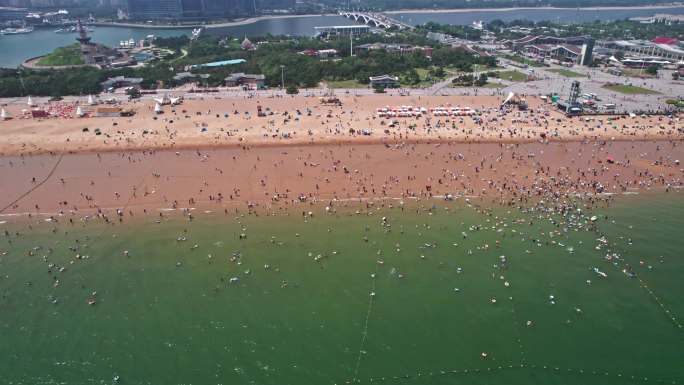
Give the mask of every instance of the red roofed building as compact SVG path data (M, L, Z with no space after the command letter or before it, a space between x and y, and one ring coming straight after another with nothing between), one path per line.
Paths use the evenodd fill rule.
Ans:
M310 48L300 52L299 53L306 56L314 57L317 56L317 51L313 49Z
M679 41L675 38L660 37L656 37L656 38L652 40L653 43L658 44L673 45L677 45Z

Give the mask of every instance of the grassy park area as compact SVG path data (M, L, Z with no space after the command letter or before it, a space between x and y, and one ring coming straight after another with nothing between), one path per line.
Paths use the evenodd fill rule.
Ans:
M497 82L489 82L483 86L481 87L483 88L487 88L496 89L505 88L505 85Z
M523 82L528 80L528 75L525 74L519 71L513 70L509 70L507 71L502 71L498 73L500 79L515 82Z
M356 80L352 79L350 80L338 80L334 81L330 80L326 81L325 82L329 88L336 89L345 89L366 88L370 87L366 84L362 84Z
M64 47L61 47L56 49L51 53L41 58L37 63L39 66L55 66L78 65L84 64L78 43Z
M545 66L543 64L528 58L518 55L503 55L504 58L518 63L527 65L533 67L541 67Z
M562 76L570 78L584 77L588 77L585 75L577 72L562 68L559 68L555 69L550 69L547 71L551 72L556 73Z
M649 89L637 86L632 85L620 84L607 84L602 87L615 92L634 95L641 94L658 94L659 92Z

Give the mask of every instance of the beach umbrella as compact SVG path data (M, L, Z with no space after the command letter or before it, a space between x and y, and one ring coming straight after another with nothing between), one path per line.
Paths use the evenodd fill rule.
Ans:
M84 113L80 106L78 106L76 110L76 115L79 117L83 117L84 115Z
M32 99L31 96L28 96L28 98L27 102L28 106L34 106L35 104Z
M6 120L10 118L9 114L8 114L4 108L2 108L2 110L0 112L0 119L2 120Z

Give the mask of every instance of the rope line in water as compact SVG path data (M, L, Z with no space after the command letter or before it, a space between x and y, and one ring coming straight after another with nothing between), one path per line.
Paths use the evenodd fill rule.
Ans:
M641 287L645 290L660 307L668 318L670 318L674 325L678 327L680 330L684 330L684 326L680 323L678 319L672 311L668 309L655 293L650 289L645 281L639 277L637 277Z
M516 341L519 347L521 358L521 365L525 365L526 361L526 355L523 343L522 342L522 336L520 330L520 324L515 307L515 304L511 296L511 311L514 324L514 328L517 336Z
M636 278L639 283L640 287L646 291L649 295L656 303L660 307L663 312L676 327L684 332L684 327L675 314L671 309L667 308L657 295L650 288L645 280L641 278L641 275L637 274ZM621 272L625 268L624 266L627 262L624 256L628 254L625 250L621 250L620 257L616 262L611 264L615 268Z
M18 202L30 194L49 180L52 176L61 162L64 154L60 154L58 159L46 177L20 196L6 206L0 209L0 214L13 206Z
M376 263L376 269L372 276L371 294L369 294L369 300L367 312L364 323L364 326L362 332L362 336L358 355L353 377L352 378L352 382L358 382L358 373L359 371L366 340L367 338L369 321L372 311L374 296L376 287L377 267Z
M532 370L536 372L550 372L559 375L563 373L578 375L583 375L601 377L610 377L624 379L634 382L649 383L668 384L677 385L682 383L675 379L668 380L660 379L654 379L646 376L626 374L618 372L612 372L602 369L588 369L566 368L558 366L548 365L536 365L522 364L516 365L512 363L508 365L502 365L493 367L479 368L446 369L427 372L420 372L413 374L409 374L378 377L370 377L366 382L370 383L379 382L401 380L408 380L426 377L453 375L463 375L488 374L500 371L505 371L525 369ZM354 382L361 383L361 380L356 379L344 381L348 384Z

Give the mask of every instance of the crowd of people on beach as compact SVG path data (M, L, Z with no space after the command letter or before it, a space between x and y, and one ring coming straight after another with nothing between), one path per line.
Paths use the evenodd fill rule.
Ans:
M94 151L174 148L178 149L217 146L296 144L352 142L389 143L439 141L474 142L529 142L541 139L558 140L656 139L680 139L684 137L684 129L677 114L615 114L568 117L550 103L534 97L528 100L529 108L522 110L511 104L502 105L502 98L487 96L458 97L416 96L406 100L407 104L397 105L393 97L373 96L348 96L333 104L323 103L314 98L224 99L188 99L180 105L166 105L157 110L157 103L146 100L133 102L130 106L138 112L132 117L95 117L90 114L83 119L40 118L0 121L6 139L0 144L0 153L7 155L44 153L51 151ZM407 105L418 106L411 110L399 108Z

